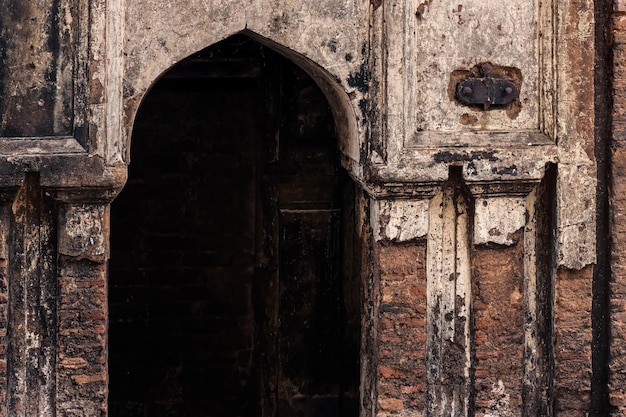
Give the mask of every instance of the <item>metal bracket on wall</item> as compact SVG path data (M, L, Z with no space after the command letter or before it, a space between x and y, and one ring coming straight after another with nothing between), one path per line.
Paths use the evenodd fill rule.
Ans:
M486 77L470 77L458 83L456 87L456 97L462 103L468 105L482 105L484 110L488 110L492 105L507 105L516 99L519 95L519 91L516 85L511 81L500 78Z

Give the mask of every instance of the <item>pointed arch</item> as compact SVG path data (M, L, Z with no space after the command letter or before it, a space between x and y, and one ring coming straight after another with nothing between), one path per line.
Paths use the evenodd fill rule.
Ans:
M123 155L124 160L129 164L132 133L135 118L143 100L148 92L161 77L185 59L222 41L238 34L244 35L266 47L278 53L295 64L310 76L320 88L329 104L334 117L339 149L344 156L356 162L360 160L360 142L359 137L358 118L352 103L351 99L339 80L323 67L303 54L248 29L245 29L217 39L212 43L176 59L160 71L156 77L147 83L149 87L142 91L134 91L132 86L125 85L125 90L131 90L134 94L124 102L126 126Z
M165 407L179 415L200 415L210 409L212 415L275 415L275 409L290 410L287 415L300 415L302 409L344 417L358 415L361 279L355 219L357 192L341 166L336 146L338 132L332 126L337 113L327 98L329 94L318 87L326 81L314 80L297 64L242 32L197 53L166 71L146 96L137 117L128 184L111 207L111 231L109 343L110 415L126 415L124 410L139 409L148 413L155 407Z

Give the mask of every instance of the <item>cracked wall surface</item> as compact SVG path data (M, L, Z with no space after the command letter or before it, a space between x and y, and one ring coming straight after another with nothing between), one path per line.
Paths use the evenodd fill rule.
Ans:
M131 153L135 115L156 81L183 60L235 34L252 38L301 67L321 89L332 112L342 165L357 184L358 243L352 244L361 260L361 415L392 415L584 415L599 390L606 389L615 416L624 408L622 371L621 231L622 41L624 5L618 0L612 5L611 36L614 67L612 145L612 269L610 312L592 313L598 280L598 244L609 240L595 225L603 215L598 144L609 140L598 132L598 122L610 112L598 97L597 68L597 55L602 12L589 0L539 1L511 3L492 0L323 0L309 3L286 0L185 0L165 3L152 0L38 0L30 5L16 0L1 0L0 25L0 223L0 377L0 415L105 416L107 389L107 271L110 203L125 185ZM460 81L489 77L511 82L520 93L507 105L465 105L457 95ZM609 359L592 369L593 337L598 320L611 320ZM610 367L610 383L596 378L599 367Z

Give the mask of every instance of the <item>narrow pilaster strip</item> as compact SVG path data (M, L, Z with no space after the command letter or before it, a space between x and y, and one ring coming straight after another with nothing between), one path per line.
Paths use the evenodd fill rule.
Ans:
M470 333L471 319L471 289L469 229L469 214L470 204L464 193L460 180L454 178L444 185L444 190L432 199L430 210L430 225L427 251L428 279L427 304L427 412L429 416L469 416L471 407L471 337Z
M8 392L7 404L9 416L21 417L54 415L56 373L55 369L56 353L56 303L55 256L54 245L55 239L53 205L44 198L37 174L27 174L24 184L13 204L14 224L12 228L12 246L8 291L8 350L7 354Z

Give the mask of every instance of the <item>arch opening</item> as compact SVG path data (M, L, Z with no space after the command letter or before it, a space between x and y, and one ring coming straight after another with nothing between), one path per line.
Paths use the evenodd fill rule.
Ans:
M341 166L333 114L324 95L314 81L292 62L247 36L237 34L182 61L165 74L146 96L136 117L132 140L132 158L127 185L111 206L111 257L109 271L109 416L213 416L358 416L361 288L359 245L355 223L355 186Z

